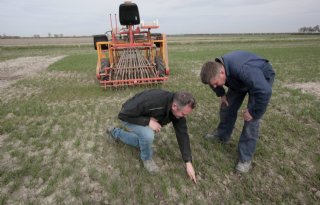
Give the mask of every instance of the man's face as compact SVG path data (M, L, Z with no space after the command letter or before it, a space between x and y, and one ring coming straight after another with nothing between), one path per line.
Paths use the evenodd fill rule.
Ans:
M211 85L215 88L219 86L223 86L225 84L226 80L226 75L224 69L221 69L218 74L215 78L211 78L210 81L210 85Z
M175 102L173 102L171 112L172 110L172 114L178 119L184 117L185 117L190 113L192 112L192 108L188 105L185 106L180 108L179 107Z

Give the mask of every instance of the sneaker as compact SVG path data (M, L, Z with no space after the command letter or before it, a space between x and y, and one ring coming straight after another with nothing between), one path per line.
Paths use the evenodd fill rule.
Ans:
M107 127L105 134L106 132L106 139L109 143L113 143L116 142L116 138L112 135L112 133L115 128L116 127L111 126L109 127Z
M153 159L149 159L151 160L147 160L143 161L144 166L150 174L155 174L159 172L159 168L155 162L154 163Z
M251 162L253 161L247 161L243 162L239 161L237 164L235 169L239 172L242 173L247 173L251 168Z

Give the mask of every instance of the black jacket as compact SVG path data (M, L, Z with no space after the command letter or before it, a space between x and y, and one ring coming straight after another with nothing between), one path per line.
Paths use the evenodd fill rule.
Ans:
M148 126L151 117L157 119L159 124L163 126L171 122L172 122L182 157L185 162L192 161L191 151L188 132L187 126L185 118L180 118L178 119L172 114L171 109L174 93L167 91L156 89L144 91L134 96L124 103L120 112L118 116L120 120L133 124L144 126Z

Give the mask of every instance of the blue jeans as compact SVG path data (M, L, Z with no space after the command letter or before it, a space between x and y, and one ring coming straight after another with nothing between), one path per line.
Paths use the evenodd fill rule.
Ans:
M216 131L218 136L223 143L229 141L237 118L238 111L240 107L243 102L247 92L237 92L229 89L226 95L229 106L222 104L220 108L220 121ZM250 121L244 121L244 125L243 128L238 145L238 149L239 157L241 161L247 161L252 160L256 147L257 141L259 137L259 129L260 119L254 119ZM249 94L248 108L252 106L254 102L254 97Z
M125 127L126 127L128 131L119 128L115 128L112 133L113 137L117 139L118 139L124 143L130 145L134 147L140 148L140 156L143 161L152 159L153 151L152 147L155 133L154 132L149 126L142 126L126 122L122 122Z

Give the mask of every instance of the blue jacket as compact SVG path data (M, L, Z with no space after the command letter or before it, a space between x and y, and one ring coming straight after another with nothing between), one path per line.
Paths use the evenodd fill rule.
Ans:
M261 118L265 111L271 97L272 91L272 85L275 75L275 73L271 65L268 63L269 61L254 54L244 51L235 51L230 53L226 54L219 58L216 58L215 61L223 64L225 68L226 76L226 81L225 86L234 91L239 92L248 93L254 97L255 101L253 107L249 108L249 112L255 120ZM215 88L211 87L218 97L225 95L225 91L223 86L219 86Z

